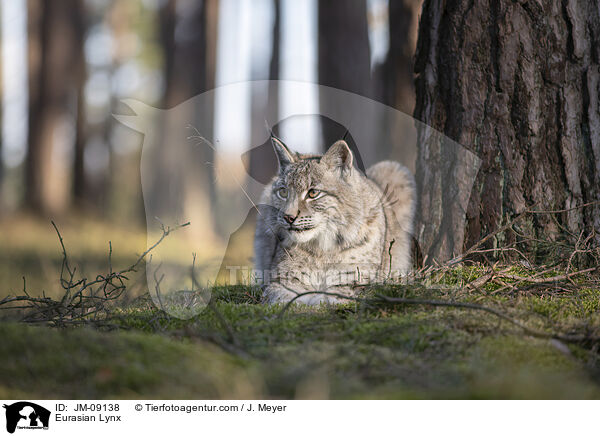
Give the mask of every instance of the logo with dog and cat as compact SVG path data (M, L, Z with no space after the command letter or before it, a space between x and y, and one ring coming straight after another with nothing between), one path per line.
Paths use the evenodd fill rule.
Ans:
M21 401L8 405L4 404L6 419L6 430L11 434L15 432L15 430L35 430L42 429L47 430L49 427L49 423L51 412L45 408L35 403L25 401Z

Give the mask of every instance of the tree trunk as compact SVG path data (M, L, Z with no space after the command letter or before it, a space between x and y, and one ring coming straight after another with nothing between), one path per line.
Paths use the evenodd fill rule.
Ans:
M529 206L535 205L536 209L568 209L600 199L600 24L598 0L550 0L546 2L497 0L425 0L420 25L416 65L416 85L417 99L415 117L443 133L477 155L482 162L467 204L465 237L457 240L449 236L459 223L461 211L442 198L440 186L459 186L461 175L449 170L443 149L420 130L417 170L420 203L417 228L422 250L432 258L443 259L459 252L502 225ZM561 227L576 236L600 229L600 209L597 205L558 214L556 221L549 214L535 214L519 223L521 231L546 239L553 239L561 236ZM499 235L490 244L502 244L509 235Z
M173 107L207 90L214 88L215 48L210 45L216 43L216 35L211 35L210 31L216 32L216 20L217 6L215 0L206 0L199 2L183 2L180 7L177 0L169 0L161 13L164 52L166 60L165 65L166 82L165 107Z
M4 170L4 162L2 148L3 150L3 127L4 91L4 80L1 67L0 70L0 209L4 209L3 198L3 192ZM3 44L2 38L0 36L0 59L4 60L4 51L2 46ZM0 9L0 15L2 12Z
M388 3L388 23L389 43L388 52L383 63L377 65L373 73L376 78L374 94L380 102L408 114L413 114L416 99L414 85L414 59L416 48L419 14L423 0L395 0ZM408 165L413 171L416 158L416 150L402 146L407 143L406 136L406 126L400 125L394 120L384 118L375 122L379 139L375 143L377 159L386 159L399 160ZM388 145L391 139L393 146Z
M74 9L72 13L75 36L73 53L74 59L73 69L74 83L76 87L76 102L75 141L73 167L73 198L75 205L81 207L87 198L87 184L84 165L84 161L85 145L87 141L85 105L84 91L87 75L86 64L84 52L84 45L86 26L85 19L85 15L82 4L78 2L76 5L79 9Z
M270 176L271 162L264 154L265 147L258 147L266 143L268 152L272 153L270 142L267 138L267 129L265 125L265 117L271 128L276 124L279 110L278 101L279 89L278 85L280 66L281 5L279 0L272 0L273 14L273 25L271 33L271 51L270 60L267 71L256 70L258 66L252 65L251 80L271 80L269 84L264 86L255 84L251 85L251 150L244 156L248 159L247 172L255 178L267 175ZM252 185L250 194L258 198L262 192L261 187Z
M27 207L34 211L39 212L47 206L43 189L45 174L44 162L49 162L50 142L44 136L43 128L50 109L46 82L48 75L48 36L50 24L50 12L48 11L52 6L40 0L28 0L28 37L29 57L28 62L29 98L28 147L25 165L25 183L26 187L25 200Z
M355 0L348 2L337 0L318 0L318 78L319 84L340 89L367 97L372 97L372 89L369 40L367 20L367 0ZM322 128L325 147L334 140L339 138L334 138L335 132L331 126L324 124ZM320 95L320 106L324 108L334 106L336 101L327 101L323 95ZM365 117L369 114L360 114ZM347 108L351 110L357 108Z
M199 2L178 2L178 0L169 0L163 8L160 15L161 41L165 58L164 70L166 86L163 101L165 109L172 108L206 91L214 88L215 84L216 53L218 13L218 2L214 0L206 0ZM201 186L195 186L208 204L213 203L215 198L214 185L212 181L213 175L208 165ZM156 186L155 191L159 198L168 198L168 186ZM204 162L214 162L214 152L207 146L204 150ZM205 126L214 125L208 118L213 116L205 113L201 115ZM212 141L213 133L208 126L201 134ZM193 100L189 107L191 111L198 112ZM162 122L179 122L167 116ZM157 173L161 173L165 168L156 168ZM164 144L170 139L163 138ZM192 118L198 114L189 114ZM168 131L167 127L162 131ZM168 152L165 147L164 152Z
M381 102L409 114L413 113L415 105L414 72L413 63L416 47L419 14L423 0L397 0L389 2L388 12L389 40L389 47L385 62L377 68L380 79L377 83L381 88L378 92Z
M272 37L271 58L269 68L269 80L279 80L280 61L281 19L281 5L279 0L273 0L272 4L273 10L273 22ZM277 108L275 108L275 112L277 112Z
M80 0L68 0L57 2L29 0L28 6L29 70L29 109L28 148L26 160L26 204L30 209L40 213L46 212L56 206L57 191L56 187L57 177L52 175L52 151L56 126L66 114L72 111L75 91L73 84L77 77L76 70L82 54L79 27L82 19L79 15L83 9Z

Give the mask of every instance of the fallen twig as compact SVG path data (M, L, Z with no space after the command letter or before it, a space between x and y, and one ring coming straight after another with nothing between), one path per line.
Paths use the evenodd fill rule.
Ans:
M126 289L125 283L129 279L128 274L135 271L140 264L171 232L188 225L189 222L173 227L166 227L161 224L162 234L158 240L138 257L133 264L117 272L113 271L112 264L112 246L109 242L108 273L104 275L98 274L92 281L85 278L75 279L76 269L70 265L69 259L63 238L56 224L52 222L60 243L62 254L62 260L59 281L65 293L57 300L44 296L42 298L30 296L26 288L26 283L24 278L23 296L8 296L0 301L0 309L11 310L25 310L22 321L30 323L46 323L57 326L75 325L84 324L105 325L110 316L109 302L113 302L121 297ZM11 304L17 302L27 303L17 306Z

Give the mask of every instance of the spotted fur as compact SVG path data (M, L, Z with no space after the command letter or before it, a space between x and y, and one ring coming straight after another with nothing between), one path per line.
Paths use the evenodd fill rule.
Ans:
M411 263L410 252L415 192L413 177L408 170L397 162L383 161L368 169L365 176L353 166L353 155L345 141L338 141L323 155L305 155L292 152L279 139L273 138L273 143L279 162L279 172L265 189L260 203L255 236L255 269L264 280L265 297L268 302L284 302L292 299L309 304L317 304L323 301L348 301L321 292L353 296L360 284L397 278L409 271Z

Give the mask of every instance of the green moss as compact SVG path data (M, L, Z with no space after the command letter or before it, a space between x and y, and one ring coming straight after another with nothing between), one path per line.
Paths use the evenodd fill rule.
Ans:
M599 392L597 384L593 381L582 363L571 352L564 353L569 348L559 345L554 345L552 341L529 338L521 338L501 336L490 336L479 342L470 353L470 366L476 370L471 372L472 396L476 398L491 398L542 399L546 398L567 399L598 398Z
M193 344L174 341L161 335L126 332L102 333L88 329L56 330L3 322L0 326L0 365L3 369L0 375L0 395L21 392L29 396L59 398L103 398L152 396L178 398L215 398L258 394L254 391L243 392L243 386L260 385L248 381L250 376L245 364L208 344Z
M329 307L292 306L281 316L282 306L262 306L258 287L221 286L211 289L214 305L235 336L234 344L218 316L208 308L190 320L173 319L156 308L148 296L113 310L111 322L120 329L107 333L84 328L61 330L0 322L0 397L71 398L252 398L261 397L284 398L599 398L600 360L590 344L567 346L525 336L521 330L487 313L463 309L400 304L347 304ZM586 276L574 277L575 286L520 286L519 292L490 281L475 289L465 286L488 273L488 265L472 264L445 269L405 285L376 286L364 291L365 298L380 294L392 297L451 300L481 304L497 308L532 328L573 333L600 332L600 288ZM57 299L62 293L57 279L61 258L57 239L49 223L20 219L5 225L14 231L0 234L0 245L6 248L0 264L4 295L22 293L24 275L31 295L45 293ZM71 225L59 222L72 263L83 278L107 271L107 240L113 240L113 269L129 266L146 245L146 232L77 219ZM134 298L145 290L145 270L141 267L127 282L141 284L127 290L125 297ZM532 277L541 269L528 269L515 262L506 273ZM540 258L551 254L551 247L535 243ZM558 270L542 274L547 278L565 273ZM521 230L532 235L526 219ZM504 283L515 284L517 279L503 278Z
M7 368L0 376L0 396L71 397L75 398L140 397L189 397L356 398L600 398L600 392L594 375L600 367L594 354L577 346L563 347L550 341L528 338L516 327L488 313L457 308L378 303L312 307L293 305L282 315L283 305L267 306L259 303L259 289L242 286L223 286L212 289L214 305L220 316L208 307L191 320L173 319L156 308L148 298L114 311L114 320L124 331L105 333L86 329L56 330L1 323L0 365ZM466 301L495 307L529 326L547 331L581 332L588 328L600 328L600 290L585 286L574 292L547 290L517 293L510 290L492 293L487 287L473 292L462 286L487 273L482 266L452 268L432 280L403 285L376 286L364 292L366 297L380 294L395 297ZM534 273L517 265L510 271L523 276Z

